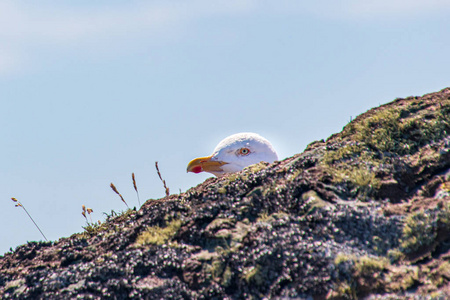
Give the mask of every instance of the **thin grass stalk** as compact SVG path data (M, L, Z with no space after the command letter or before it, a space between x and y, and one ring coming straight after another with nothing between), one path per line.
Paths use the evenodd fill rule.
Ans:
M155 165L157 172L158 175L163 184L165 190L166 196L167 198L170 194L170 191L166 184L166 182L162 177L158 166L158 162L156 160Z
M91 220L91 224L94 225L94 222L93 222L91 214L93 211L91 208L87 208L87 211Z
M111 183L110 186L113 191L118 195L125 204L129 210L129 207L127 203L124 199L122 195L119 193L117 189L113 183Z
M140 202L140 198L136 183L135 176L134 172L133 171L132 176L133 185L137 195L139 206L139 207L141 206Z
M48 240L42 231L34 220L28 212L21 202L20 202L15 198L11 198L11 200L17 203L16 206L17 207L22 207L23 209L32 221L41 234L48 243Z

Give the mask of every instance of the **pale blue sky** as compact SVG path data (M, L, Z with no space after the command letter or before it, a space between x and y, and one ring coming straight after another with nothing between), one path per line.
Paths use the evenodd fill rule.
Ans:
M253 131L271 140L282 159L303 151L307 144L340 131L350 119L372 107L403 97L437 91L450 85L450 2L409 0L285 1L41 1L32 5L29 1L4 0L0 4L0 130L2 140L0 178L0 254L29 240L38 240L42 237L23 211L15 207L10 198L15 197L22 201L49 239L54 240L81 231L85 221L81 215L81 204L92 208L94 219L104 220L102 213L126 208L109 187L110 182L114 183L130 205L138 205L131 181L131 173L135 172L142 199L163 197L164 191L155 171L154 162L159 161L161 172L172 192L184 191L202 182L208 175L186 173L186 164L193 158L209 154L220 140L234 132Z

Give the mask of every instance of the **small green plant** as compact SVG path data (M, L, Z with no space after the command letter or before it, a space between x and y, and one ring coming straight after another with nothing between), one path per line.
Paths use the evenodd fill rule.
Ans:
M12 197L11 200L16 203L15 206L18 207L22 207L23 209L31 220L42 235L47 242L48 240L42 231L31 216L26 209L23 204L16 199L17 198Z
M86 208L85 205L82 205L82 213L81 213L86 220L86 226L81 227L86 231L82 234L86 237L97 235L98 233L107 229L107 224L105 223L101 223L99 219L97 222L93 222L91 214L94 212L91 208ZM89 216L90 220L90 223L86 214L86 212Z
M91 213L94 211L90 208L86 208L85 205L82 205L82 214L86 220L86 223L89 224L89 222L87 218L86 213L87 212L91 220L91 224L93 223Z
M138 246L150 244L155 245L162 245L169 241L177 232L182 225L182 221L178 219L175 219L167 223L165 227L155 226L150 227L140 234L138 236L135 243Z
M101 223L99 220L97 223L89 223L85 226L81 227L86 231L80 235L83 236L87 238L98 235L99 233L107 230L108 228L108 226L106 222Z

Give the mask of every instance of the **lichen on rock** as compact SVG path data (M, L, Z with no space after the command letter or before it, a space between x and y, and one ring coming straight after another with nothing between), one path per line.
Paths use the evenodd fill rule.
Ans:
M184 193L146 202L139 211L130 210L119 216L110 216L104 223L55 242L29 242L0 257L0 298L5 299L69 299L73 298L156 299L290 299L423 299L448 299L450 295L450 88L436 93L400 99L370 110L354 119L340 132L323 141L313 142L301 153L270 165L263 163L251 166L241 172L218 178L211 178Z

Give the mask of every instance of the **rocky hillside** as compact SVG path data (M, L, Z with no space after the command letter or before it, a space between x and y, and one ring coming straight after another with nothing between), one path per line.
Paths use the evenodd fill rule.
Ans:
M450 88L424 96L399 99L362 114L326 141L315 141L304 152L271 165L259 164L222 178L212 178L182 194L155 200L148 200L139 211L130 210L118 216L109 216L104 223L87 227L85 232L54 242L29 242L0 258L0 299L258 299L265 298L292 299L423 299L449 299L450 292Z

